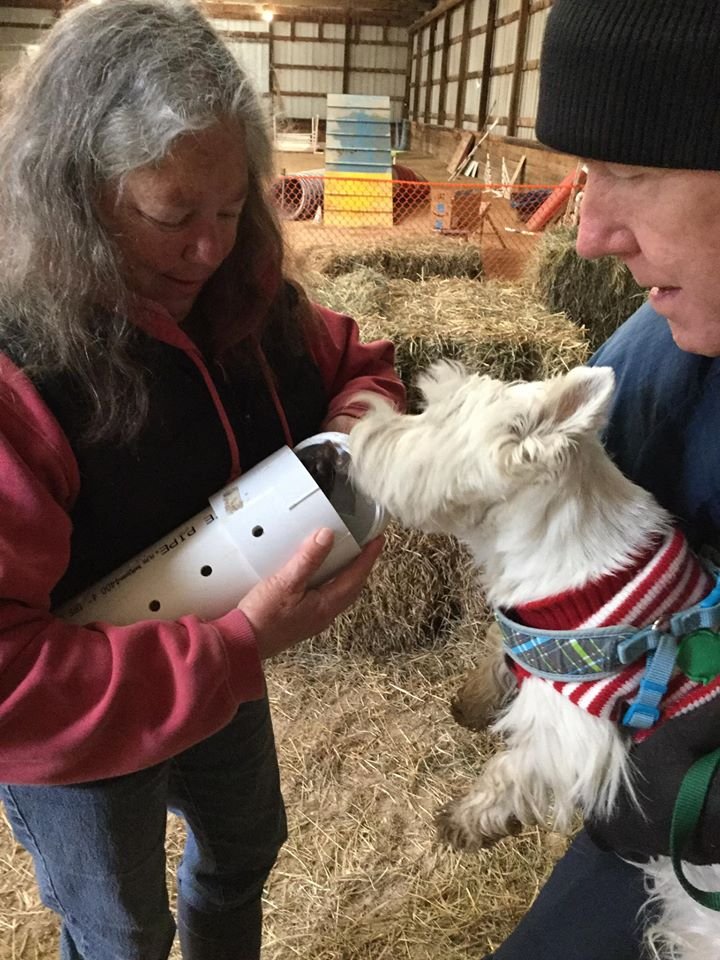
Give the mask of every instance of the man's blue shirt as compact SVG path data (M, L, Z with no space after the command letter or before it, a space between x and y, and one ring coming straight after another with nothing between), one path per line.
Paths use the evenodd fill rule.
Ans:
M674 344L667 321L646 303L594 355L590 364L612 366L618 385L604 441L611 456L625 474L654 494L662 504L678 518L694 546L711 545L720 551L720 358L707 358L684 352Z

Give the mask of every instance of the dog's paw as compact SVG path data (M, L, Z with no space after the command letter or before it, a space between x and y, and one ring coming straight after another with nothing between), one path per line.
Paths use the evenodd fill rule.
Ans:
M466 696L467 691L464 685L450 701L450 711L453 718L459 725L474 731L484 731L496 717L499 709L498 705L494 700L486 701L481 701L473 697Z
M517 835L524 827L518 819L511 816L502 822L491 825L487 823L482 827L479 818L469 815L466 799L458 800L452 800L439 809L435 818L435 823L438 839L458 852L475 852L490 847L506 836Z
M502 635L497 624L489 626L483 642L489 649L476 668L469 673L451 700L450 709L453 717L458 724L472 730L483 730L491 724L517 691L517 683L514 675L508 666L502 645Z

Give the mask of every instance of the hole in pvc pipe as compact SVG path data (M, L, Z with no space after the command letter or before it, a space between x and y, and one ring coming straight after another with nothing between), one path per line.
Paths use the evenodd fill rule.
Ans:
M148 604L149 608L152 612L156 612L160 610L161 604L159 600L153 600Z
M251 532L253 537L259 538L264 534L264 530L262 526L258 525L253 527Z
M201 576L206 577L210 576L212 573L212 567L208 565L203 565L200 570Z

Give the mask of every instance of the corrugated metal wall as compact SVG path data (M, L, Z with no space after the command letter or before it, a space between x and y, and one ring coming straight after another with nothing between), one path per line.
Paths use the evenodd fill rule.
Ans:
M438 11L429 13L408 30L404 27L302 20L277 20L270 24L257 20L213 20L215 25L279 117L303 120L316 116L325 119L327 93L340 93L390 96L393 121L407 115L414 121L450 129L476 129L497 120L494 134L533 139L538 92L538 65L544 29L552 0L446 0ZM0 73L5 72L41 39L52 20L51 12L40 10L0 7Z
M416 122L450 128L475 130L496 120L494 134L533 139L539 84L539 59L544 29L552 0L458 0L429 13L410 29L409 53L412 58L409 99L410 119Z
M40 42L53 21L53 16L50 11L39 9L8 8L0 6L0 75L9 71L21 58L32 54L34 46Z
M401 27L364 24L355 21L344 23L321 22L316 20L276 20L270 24L256 20L216 19L212 21L238 60L252 76L260 92L270 99L276 114L294 119L325 118L327 93L382 95L390 97L392 120L403 117L408 53L408 30ZM45 32L39 24L49 26L53 19L49 11L8 8L0 6L0 74L5 72L23 56L26 48L39 41Z
M249 74L253 79L259 92L265 95L269 95L269 32L264 21L252 20L220 19L216 18L210 21L221 35L238 62Z

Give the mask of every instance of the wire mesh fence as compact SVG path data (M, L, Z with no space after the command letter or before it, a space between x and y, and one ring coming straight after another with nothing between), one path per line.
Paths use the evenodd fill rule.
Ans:
M290 248L305 259L321 259L331 251L361 251L370 246L410 245L419 241L443 244L472 244L480 250L484 276L515 281L523 275L537 239L547 226L571 212L575 201L573 188L562 184L517 185L459 182L430 182L403 168L395 168L402 178L337 175L315 170L277 178L272 185L272 195L283 222Z

